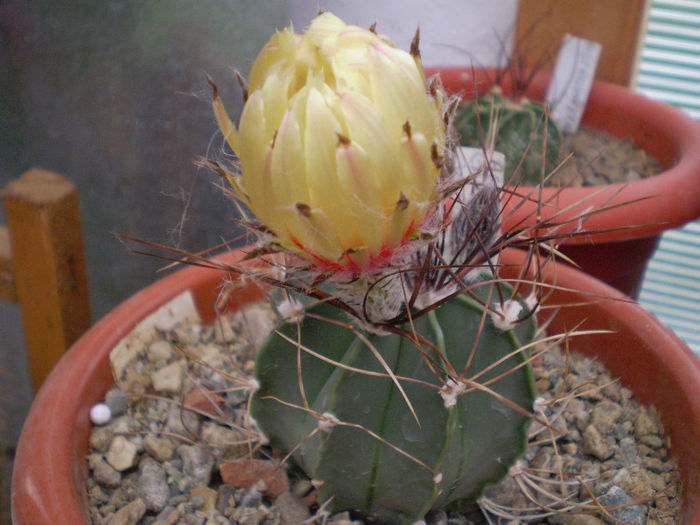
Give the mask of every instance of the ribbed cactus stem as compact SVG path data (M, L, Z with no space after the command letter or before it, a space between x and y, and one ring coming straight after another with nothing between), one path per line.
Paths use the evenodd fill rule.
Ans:
M251 403L252 414L275 450L284 454L293 451L292 458L318 484L318 497L334 511L349 510L385 523L414 522L429 511L476 499L484 488L500 479L525 448L527 424L534 400L534 388L527 350L518 351L534 337L534 322L520 303L519 322L499 328L493 319L506 320L518 308L499 305L513 294L510 285L489 278L473 288L473 296L459 295L402 327L408 335L381 335L366 333L348 323L347 314L324 302L308 308L301 323L284 323L266 341L258 357L256 370L260 386Z

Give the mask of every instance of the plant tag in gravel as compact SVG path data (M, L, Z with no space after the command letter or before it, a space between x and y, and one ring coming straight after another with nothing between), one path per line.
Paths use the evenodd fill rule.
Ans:
M602 47L600 43L576 37L570 34L566 34L558 53L556 62L545 100L551 107L551 117L562 132L574 133L578 130L595 75Z
M202 324L191 291L187 290L171 300L141 321L131 332L114 347L110 354L110 361L115 378L119 380L127 366L139 353L144 351L144 347L153 342L157 337L157 330L166 331L171 329L179 323L189 323Z

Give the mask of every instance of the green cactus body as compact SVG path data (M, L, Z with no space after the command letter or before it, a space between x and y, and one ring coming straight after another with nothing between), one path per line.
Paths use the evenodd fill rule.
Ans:
M473 390L458 396L455 404L447 408L439 390L446 382L446 368L433 349L423 346L429 361L406 336L360 333L373 345L397 377L412 378L400 382L418 417L417 423L395 383L390 378L358 372L357 369L384 375L386 371L356 332L346 327L347 314L324 302L308 308L302 324L284 324L268 338L258 356L257 375L260 387L252 399L251 413L275 450L285 453L292 451L295 462L314 480L319 481L318 494L321 502L329 501L331 510L351 510L386 523L412 522L423 517L428 510L448 507L450 503L475 499L485 487L499 481L526 446L528 417L485 392ZM470 379L503 358L503 362L477 377L481 384L502 375L488 387L529 412L534 403L534 386L526 352L515 352L534 335L534 321L526 320L507 333L496 328L479 302L462 295L413 320L414 330L439 348L457 373ZM318 430L318 414L331 414L341 422L324 430ZM501 282L491 297L508 297L512 289ZM342 363L342 367L301 350L295 341L332 362ZM478 287L475 293L486 300L491 284ZM310 410L295 408L304 406L304 398ZM468 365L473 346L477 347Z
M495 149L505 154L506 158L505 179L515 183L535 185L541 183L543 164L545 176L556 167L560 154L561 134L555 123L550 119L545 123L545 106L540 103L525 99L517 103L505 97L497 91L462 105L455 119L455 127L460 137L461 145L479 148L491 133L492 121L497 119L498 127L495 131ZM516 180L510 179L522 160L522 166ZM545 139L546 149L543 163L542 152Z

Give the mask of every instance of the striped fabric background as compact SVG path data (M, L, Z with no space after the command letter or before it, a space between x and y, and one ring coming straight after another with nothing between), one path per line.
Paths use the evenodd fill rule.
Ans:
M681 108L694 118L700 121L700 0L651 0L647 30L636 82L636 89L652 98L669 103ZM700 220L678 230L666 232L663 236L658 250L650 262L643 284L640 299L641 304L672 328L696 353L700 354Z

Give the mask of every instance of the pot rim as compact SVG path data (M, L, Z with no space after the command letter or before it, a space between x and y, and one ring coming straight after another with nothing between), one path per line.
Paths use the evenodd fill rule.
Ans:
M87 473L86 457L90 427L89 412L91 406L102 400L107 389L113 385L109 363L109 352L140 320L186 289L192 290L203 318L210 321L214 318L213 304L225 272L192 266L178 271L152 284L125 301L97 323L73 345L52 371L37 395L26 421L18 444L12 482L12 518L14 525L47 525L57 523L88 524L85 485ZM603 316L614 314L617 326L638 335L638 342L648 341L651 354L645 357L656 374L652 382L675 388L672 396L666 396L661 404L672 410L677 420L663 422L673 441L672 451L686 460L681 465L684 482L684 523L700 523L700 447L693 436L700 435L700 362L682 341L652 315L609 286L571 267L558 263L547 270L545 279L567 289L558 291L554 301L580 302L583 297ZM598 337L585 351L594 353L614 372L630 358L610 359L616 353L601 349L608 335ZM517 268L525 254L516 250L506 250L500 259L505 268ZM261 298L260 288L246 288L237 302L238 306ZM664 394L657 389L650 392L634 392L647 402L649 397ZM638 381L635 372L623 374L623 384ZM244 251L240 250L226 255L224 260L239 260ZM560 316L575 309L562 308Z
M558 210L568 210L560 219L572 218L588 209L614 208L593 215L584 222L585 231L591 235L578 235L565 240L566 244L588 244L592 242L616 242L652 236L687 223L700 217L700 124L673 106L650 99L625 87L601 81L594 81L588 103L583 116L583 123L604 131L612 125L611 134L623 137L627 128L627 136L644 136L644 125L651 131L642 144L636 144L658 158L664 154L664 171L657 175L632 182L589 187L558 188L542 188L543 202L550 202L552 206L543 206L542 218L552 217ZM474 92L474 86L490 87L497 69L474 69L466 67L426 67L426 76L439 75L448 92L468 96ZM536 213L536 203L526 202L520 207L520 199L513 199L504 218L506 228L523 223L532 223ZM541 71L533 76L524 95L542 101L552 73ZM528 197L538 199L539 189L523 186L516 189L516 194L522 198ZM510 75L506 74L506 86Z

